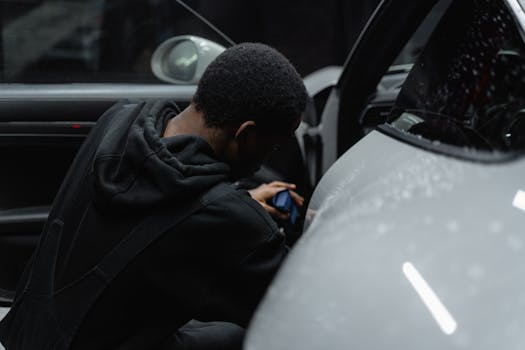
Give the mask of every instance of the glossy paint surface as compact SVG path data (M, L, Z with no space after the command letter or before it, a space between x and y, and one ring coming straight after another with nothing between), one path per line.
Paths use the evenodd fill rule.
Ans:
M525 196L525 159L493 164L466 161L429 152L393 139L378 132L372 132L338 160L322 179L313 196L309 210L311 220L303 237L294 248L260 306L248 333L245 349L524 349L525 341L522 331L525 327Z

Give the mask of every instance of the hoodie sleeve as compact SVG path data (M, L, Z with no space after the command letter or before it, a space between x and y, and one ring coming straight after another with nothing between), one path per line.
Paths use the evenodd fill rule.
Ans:
M255 310L289 250L285 243L285 237L278 229L274 222L260 206L248 196L242 196L238 197L245 207L244 224L239 226L243 232L238 232L247 236L254 235L255 230L264 234L264 238L254 248L249 251L231 267L218 276L214 284L210 287L206 305L197 319L204 321L215 321L220 320L232 322L246 327Z
M178 315L183 318L187 316L201 321L226 321L246 326L288 251L284 238L271 218L258 203L251 198L246 191L233 191L211 203L188 218L161 238L137 260L141 273L158 295L165 295Z

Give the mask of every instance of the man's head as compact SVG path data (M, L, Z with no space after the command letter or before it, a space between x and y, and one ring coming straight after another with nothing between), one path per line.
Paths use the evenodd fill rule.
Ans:
M307 93L301 77L292 65L281 53L266 45L255 43L242 43L227 49L208 66L199 83L193 102L197 110L202 113L207 127L220 129L228 133L227 143L224 154L220 155L231 165L234 176L245 176L257 169L273 147L292 136L300 121L301 114L305 109Z

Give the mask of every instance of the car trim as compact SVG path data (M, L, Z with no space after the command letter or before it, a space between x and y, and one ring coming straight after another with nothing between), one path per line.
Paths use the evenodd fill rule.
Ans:
M10 307L14 299L15 293L15 291L8 290L4 289L0 289L0 307L4 308L6 307Z
M505 0L505 2L519 25L521 35L523 40L525 40L525 14L524 10L518 1L519 0Z
M513 161L521 157L524 154L513 151L506 152L496 151L484 151L471 148L461 147L455 146L417 137L418 136L397 129L389 124L381 124L375 129L378 131L399 141L413 145L430 152L479 163L503 163Z
M166 98L173 98L190 100L197 89L195 85L184 85L184 86L161 84L112 84L0 84L0 102L29 101L52 101L85 100L104 101L121 99Z
M96 123L95 121L16 121L6 122L0 121L0 135L23 134L38 134L79 134L83 135L87 134Z
M9 209L0 211L0 236L22 231L28 227L35 228L39 232L46 221L51 207L49 206L39 206L35 207L26 207Z
M340 107L337 115L336 150L336 157L341 155L363 137L363 131L357 120L373 94L377 91L378 84L389 69L395 59L406 43L424 20L435 5L438 0L421 0L413 2L408 2L401 0L382 0L372 15L359 36L345 62L343 71L336 88L339 93Z

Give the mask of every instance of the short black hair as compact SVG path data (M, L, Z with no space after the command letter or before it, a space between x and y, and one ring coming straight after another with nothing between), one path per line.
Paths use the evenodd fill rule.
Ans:
M198 84L197 90L193 98L196 108L204 114L205 122L208 127L220 127L249 120L254 120L258 126L277 136L283 133L292 134L292 128L305 108L307 100L307 93L302 78L288 59L274 48L260 43L242 43L229 48L219 55L207 68Z

